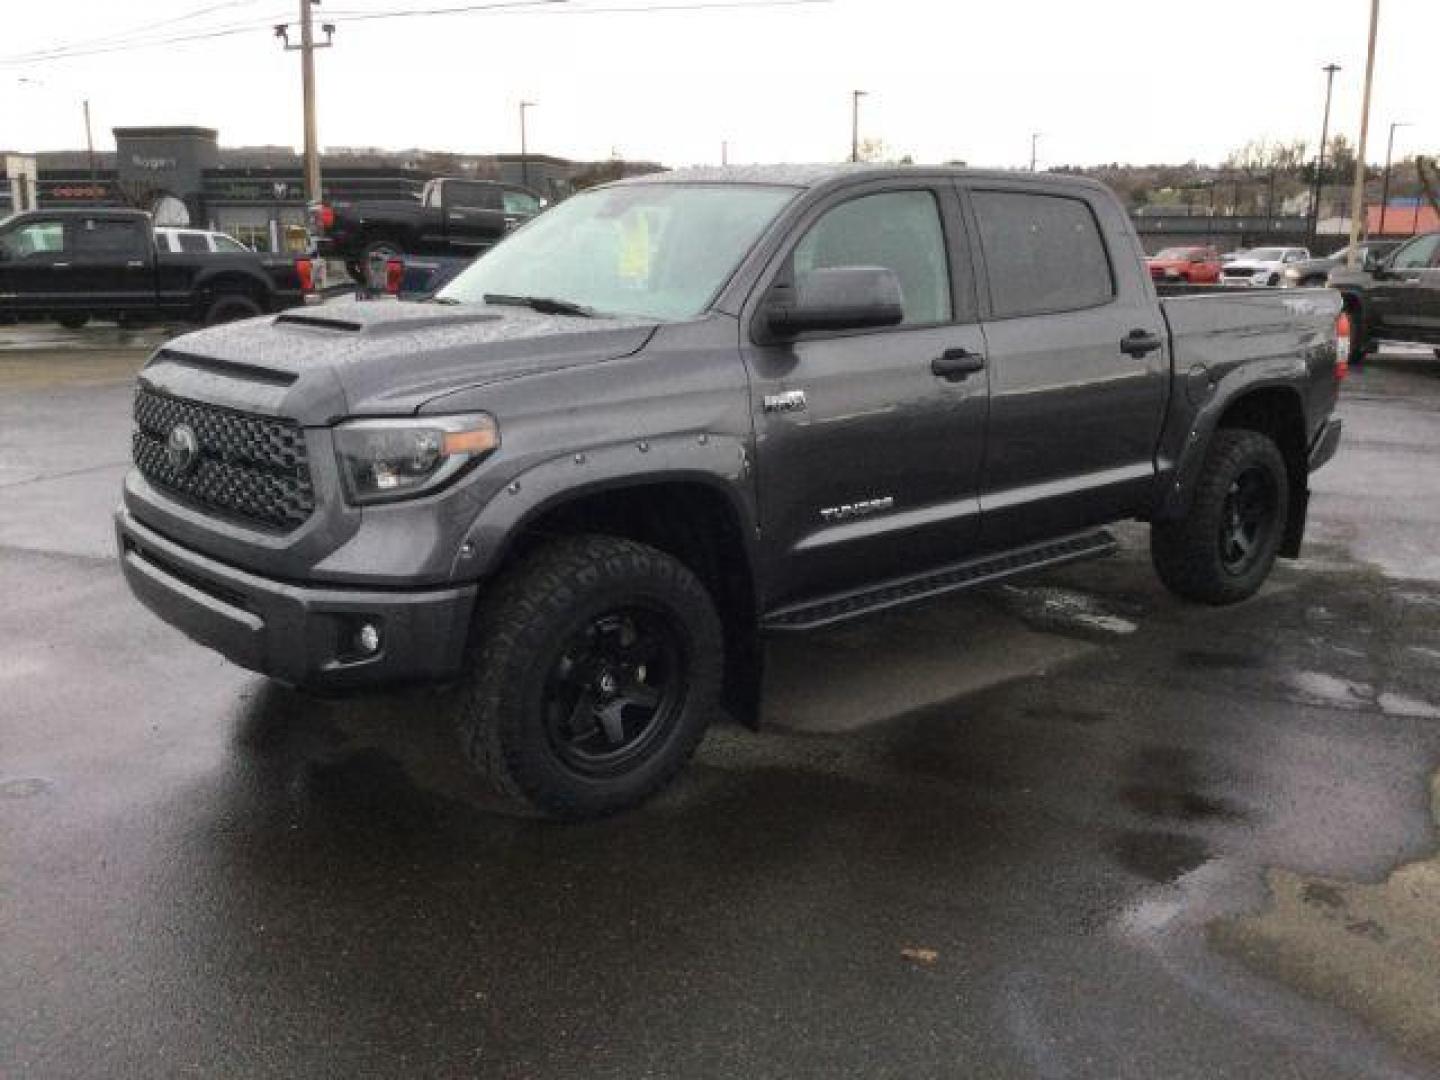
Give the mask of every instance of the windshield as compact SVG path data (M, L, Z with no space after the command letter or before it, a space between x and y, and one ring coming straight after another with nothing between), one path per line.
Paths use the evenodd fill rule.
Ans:
M693 317L703 311L768 224L798 192L790 188L744 185L629 184L576 195L537 217L472 264L437 295L440 301L479 303L488 295L558 300L606 314L620 314L669 320Z
M1205 253L1203 249L1193 248L1180 248L1176 247L1163 249L1154 256L1155 259L1166 260L1187 260L1193 258L1203 258Z
M1251 250L1244 255L1248 261L1263 262L1277 262L1282 260L1285 249L1275 248L1260 248Z

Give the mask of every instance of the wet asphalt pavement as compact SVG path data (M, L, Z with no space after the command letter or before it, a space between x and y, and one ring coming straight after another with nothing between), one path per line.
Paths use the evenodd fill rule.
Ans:
M108 518L128 449L128 379L144 352L99 330L77 351L72 338L0 347L0 1074L5 1076L964 1077L1420 1077L1440 1069L1440 955L1430 778L1440 763L1440 369L1425 353L1386 357L1347 384L1341 456L1316 477L1310 545L1253 601L1226 611L1186 606L1162 592L1149 570L1142 527L1122 527L1120 555L772 648L767 731L717 727L678 786L647 808L596 825L556 826L496 816L470 788L446 735L444 691L321 704L278 689L193 645L130 600L113 562Z

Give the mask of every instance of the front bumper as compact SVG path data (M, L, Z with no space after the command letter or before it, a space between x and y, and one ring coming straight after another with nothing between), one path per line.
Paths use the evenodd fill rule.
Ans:
M263 578L193 552L147 528L122 507L115 516L120 562L130 589L143 604L197 642L215 650L239 665L297 687L325 690L451 678L459 673L478 588L473 585L413 591L382 591L342 588L313 588ZM379 630L379 649L366 655L358 642L359 629L368 623Z

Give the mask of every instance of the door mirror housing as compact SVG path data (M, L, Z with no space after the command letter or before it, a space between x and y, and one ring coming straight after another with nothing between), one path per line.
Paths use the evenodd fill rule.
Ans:
M1384 271L1385 259L1383 255L1371 249L1365 249L1361 264L1363 270L1372 274L1378 274Z
M808 331L835 331L896 326L904 319L902 291L898 277L889 267L848 266L817 269L798 275L795 285L773 287L762 310L765 327L776 337L787 338Z

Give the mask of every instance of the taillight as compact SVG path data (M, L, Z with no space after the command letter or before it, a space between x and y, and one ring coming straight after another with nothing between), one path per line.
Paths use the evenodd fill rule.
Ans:
M333 226L335 218L335 213L332 207L325 204L321 204L318 210L318 218L321 231L328 233Z
M385 274L385 290L388 294L396 295L400 293L405 269L403 260L396 258L392 258L386 261Z
M312 260L308 258L300 258L295 260L295 267L299 280L302 292L311 292L314 288L314 266Z
M1342 311L1337 318L1335 323L1336 339L1336 353L1334 371L1336 381L1341 381L1348 377L1350 368L1349 361L1351 346L1351 322L1348 313Z

